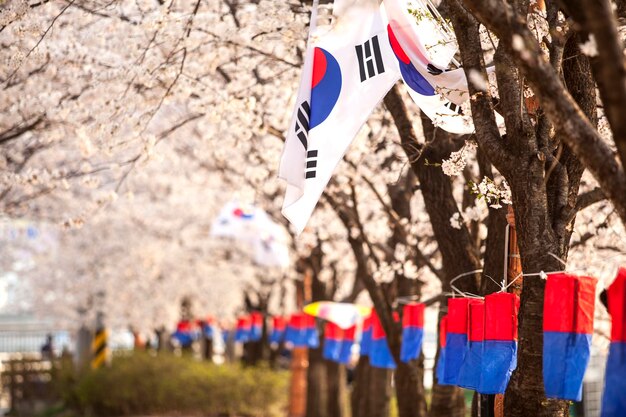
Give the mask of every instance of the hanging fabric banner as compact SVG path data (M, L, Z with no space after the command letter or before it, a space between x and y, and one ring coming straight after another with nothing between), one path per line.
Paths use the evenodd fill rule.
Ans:
M328 301L318 301L305 306L303 310L305 313L334 323L344 330L353 326L363 318L370 314L371 308L353 304Z
M485 335L480 384L477 391L483 394L497 394L505 392L512 373L517 365L518 325L518 314L520 302L519 298L516 294L500 292L485 296Z
M458 380L458 385L465 388L470 389L477 390L480 384L484 344L485 320L485 301L476 299L469 302L469 315L468 319L469 325L469 349L460 370Z
M251 331L251 320L250 316L240 316L237 321L235 336L235 341L239 343L246 343L250 341Z
M445 369L443 383L450 385L457 385L458 375L468 349L468 307L470 299L466 298L450 298L448 301L446 348Z
M285 318L281 316L274 316L272 320L272 331L270 335L270 344L276 345L280 344L283 340L285 335L286 323L287 325Z
M291 318L286 330L285 341L290 343L295 347L302 347L315 348L319 347L319 336L316 325L315 318L302 312L292 314Z
M376 367L381 368L394 369L396 368L396 364L388 346L386 335L379 318L374 309L372 312L372 336L370 352L370 365Z
M304 314L300 313L295 313L290 316L289 322L286 328L285 337L285 342L289 343L296 347L306 347L306 332L304 320Z
M181 346L185 348L190 346L199 336L198 331L194 324L187 320L182 320L178 322L176 331L172 334L172 338L174 338Z
M205 338L210 340L213 339L214 333L214 328L213 330L214 323L214 319L211 317L207 317L206 319L202 320L198 320L197 323L198 328L200 328L202 334Z
M250 314L251 322L250 341L255 342L261 340L262 336L263 328L263 322L264 320L262 312L255 311Z
M425 305L422 303L411 303L404 306L403 311L402 324L403 330L400 360L404 362L408 362L418 358L421 352L424 330L424 313Z
M543 374L545 391L548 398L557 398L578 401L582 400L582 387L583 377L589 361L595 303L595 289L597 280L591 277L579 276L567 273L556 273L548 275L545 289L543 327L544 334L543 351Z
M436 373L437 383L441 385L446 385L443 383L445 371L446 344L447 330L447 314L441 318L439 325L439 356L437 362L436 369Z
M318 348L320 344L319 340L320 336L317 327L317 323L316 318L308 314L304 314L305 325L306 331L306 342L308 347L312 349Z
M341 350L343 339L343 331L340 327L335 324L331 322L326 322L325 326L324 335L323 357L328 360L338 362L340 357Z
M620 268L616 279L607 290L608 309L612 319L611 338L609 353L606 369L604 391L602 400L601 417L615 417L626 416L626 303L626 268Z
M356 325L343 331L343 338L339 357L338 362L345 364L349 364L352 354L352 349L354 342L356 330Z
M372 317L373 312L363 320L363 325L360 346L360 356L369 356L371 350L372 332Z

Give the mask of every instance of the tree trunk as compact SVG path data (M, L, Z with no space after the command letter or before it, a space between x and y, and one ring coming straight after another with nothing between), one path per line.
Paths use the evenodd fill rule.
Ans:
M409 364L400 362L394 374L395 388L398 407L398 415L401 417L426 417L426 406L424 386L424 373L423 354L419 359L412 361Z
M390 370L380 368L370 367L369 373L370 377L368 386L367 401L364 417L388 417L390 412L390 400L392 392L391 387L391 377L392 373Z
M355 369L355 377L352 385L351 402L351 413L352 417L365 417L367 414L367 403L369 382L371 377L370 372L371 368L369 364L369 358L366 356L360 356Z
M333 417L328 414L328 401L327 378L326 365L322 355L322 347L315 349L309 349L309 362L307 378L307 394L306 417Z
M346 369L344 365L333 361L326 360L327 384L328 408L327 415L330 417L346 417L347 394L346 383Z

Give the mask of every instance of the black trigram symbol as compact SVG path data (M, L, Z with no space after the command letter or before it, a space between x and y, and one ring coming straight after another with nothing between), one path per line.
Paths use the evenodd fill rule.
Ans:
M299 108L297 113L297 117L295 125L295 131L298 138L302 144L305 150L306 150L308 146L307 142L309 129L310 107L308 102L304 101Z
M379 44L378 36L375 36L361 45L357 45L355 46L357 57L359 64L359 69L361 82L373 77L384 72L385 70Z
M460 115L464 114L463 113L461 106L459 106L455 104L450 101L448 101L444 106L455 112Z
M305 177L307 179L311 178L315 178L316 174L317 162L318 151L316 150L309 150L311 151L307 151L306 166L306 170Z
M435 75L440 75L443 71L432 64L430 63L428 64L427 65L427 70L430 74Z

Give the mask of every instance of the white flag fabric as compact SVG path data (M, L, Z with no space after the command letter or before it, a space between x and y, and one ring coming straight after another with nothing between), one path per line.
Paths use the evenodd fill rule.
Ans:
M271 222L266 229L260 233L254 243L254 260L256 264L261 266L286 268L290 265L290 261L288 244L288 240L284 228L277 223Z
M253 243L257 236L259 229L265 229L270 220L265 212L261 209L249 204L243 204L235 200L231 200L222 207L217 218L213 221L210 232L210 236L215 237L225 237L248 243Z
M282 213L294 226L298 234L302 231L334 170L352 141L375 107L398 79L398 74L393 63L394 57L389 45L386 27L377 0L335 0L332 26L319 26L311 35L305 59L305 66L294 113L281 160L279 176L288 182Z
M411 97L425 114L432 120L435 125L449 132L459 134L471 134L474 130L471 114L462 111L461 105L469 99L467 82L463 69L446 70L457 48L455 39L438 21L436 16L429 9L427 4L420 0L384 0L384 5L389 21L388 28L391 45L397 60L401 76Z
M213 221L210 232L211 237L224 237L232 239L239 243L240 248L249 252L256 264L269 267L288 267L290 263L288 244L288 237L284 228L269 217L265 211L258 207L248 204L242 204L235 200L224 205L217 218Z

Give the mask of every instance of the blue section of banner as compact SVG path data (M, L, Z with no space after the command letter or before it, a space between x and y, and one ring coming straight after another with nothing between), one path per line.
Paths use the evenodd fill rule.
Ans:
M292 344L296 347L307 347L306 338L306 329L301 329L295 328L291 326L288 326L285 335L285 341Z
M423 328L410 326L403 328L402 342L400 358L402 362L408 362L415 359L419 357L421 350L423 338L424 333Z
M548 398L556 398L577 401L582 400L582 387L583 377L590 358L591 334L582 334L563 332L544 332L543 349L543 374L545 391Z
M192 344L195 339L194 335L190 332L183 332L177 331L172 334L172 337L176 339L180 344L183 347L188 347Z
M282 341L285 335L285 331L283 330L273 330L271 334L270 335L270 340L269 340L271 344L280 344Z
M482 368L480 382L477 392L484 394L493 394L504 393L511 376L517 365L517 341L500 341L488 340L484 342Z
M369 330L363 331L361 340L360 345L360 355L363 356L369 356L371 350L372 332L371 327Z
M209 339L213 339L214 332L213 328L214 327L210 325L207 325L203 326L203 331L205 338Z
M621 417L626 416L626 342L612 342L610 346L608 359L606 369L604 391L602 400L601 417Z
M237 329L235 333L235 342L242 343L247 343L250 339L250 330L244 329Z
M443 382L445 371L445 366L446 348L444 347L440 347L438 360L436 365L436 369L435 371L436 373L437 383L441 385L447 385Z
M254 342L261 340L262 334L262 327L260 326L252 326L250 331L249 340L249 341Z
M380 339L372 339L370 347L370 354L369 352L371 366L380 368L395 369L396 365L392 355L389 349L386 338Z
M458 386L473 390L477 390L480 384L484 343L483 341L474 341L476 342L469 341L469 349L465 356L464 360L459 373L457 382Z
M466 354L468 350L468 340L466 334L452 333L447 333L446 338L445 372L443 374L443 383L449 385L457 385L458 375L464 360Z
M324 339L323 356L325 359L336 362L339 361L340 353L341 353L342 341L334 339Z
M312 349L318 348L320 344L319 341L319 333L316 327L312 327L314 328L307 328L306 331L306 347L308 347Z
M341 345L341 350L340 352L338 361L343 364L347 364L350 362L352 350L353 342L352 340L344 340Z

